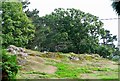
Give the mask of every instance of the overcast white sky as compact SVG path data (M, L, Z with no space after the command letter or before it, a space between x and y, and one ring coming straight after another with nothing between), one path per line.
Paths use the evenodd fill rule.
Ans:
M118 17L116 13L113 10L111 6L112 2L111 0L35 0L37 1L33 0L28 0L32 3L29 6L29 7L31 10L37 8L40 12L40 16L45 16L43 15L51 13L55 8L74 8L79 9L85 12L90 13L94 15L99 17L101 19L116 18ZM102 21L104 24L104 28L110 30L110 32L114 35L118 35L118 20L102 20ZM117 41L115 44L117 45Z

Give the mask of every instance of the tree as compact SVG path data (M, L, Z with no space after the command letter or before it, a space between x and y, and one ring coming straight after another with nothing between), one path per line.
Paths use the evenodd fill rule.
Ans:
M117 41L117 36L115 34L113 37L109 30L104 30L105 34L104 32L101 36L102 41L103 39L103 43L101 44L108 45L114 45L113 42L116 41ZM113 46L112 46L113 48L115 47Z
M27 0L25 1L23 1L22 4L23 9L27 16L32 22L32 25L33 23L36 29L39 25L40 26L39 22L40 23L39 11L37 9L33 9L31 12L28 7L28 5L31 3ZM27 10L27 8L28 8L28 9Z
M120 14L120 1L114 1L112 4L113 9L118 13L119 16Z
M41 18L39 17L39 11L37 9L33 9L31 12L28 7L30 3L29 0L27 0L22 2L23 11L26 13L27 16L32 21L32 23L34 25L35 28L35 36L34 36L34 40L32 42L34 42L35 39L37 41L38 39L40 40L42 36L44 38L43 36L45 35L43 35L41 36L41 34L40 35L39 38L36 37L36 34L40 33L41 31L38 31L38 30L42 25L41 25ZM34 47L34 43L29 44L29 48L34 49L35 47ZM44 28L45 29L45 28ZM40 39L39 38L40 38ZM42 49L42 48L41 49Z
M17 2L2 2L2 22L3 20L2 26L3 40L2 45L6 47L11 44L14 45L18 46L27 47L27 46L32 40L34 36L35 29L31 22L23 11L22 6L22 4Z
M118 14L118 17L120 15L120 1L119 0L116 0L112 3L112 6L113 8L117 13ZM119 35L118 35L118 45L120 45L119 39L120 40ZM120 50L120 47L118 46L118 49ZM118 29L119 30L119 28ZM118 51L118 50L117 51ZM120 51L119 51L120 52ZM118 53L118 52L117 53ZM118 54L119 55L119 54Z
M79 10L75 9L74 8L65 10L66 9L59 8L57 9L56 9L50 14L43 17L41 17L41 23L42 23L41 27L38 28L38 31L41 30L44 35L41 36L44 36L44 41L40 43L40 40L36 41L35 39L34 43L35 41L34 45L35 45L39 48L45 48L50 51L63 51L63 50L67 52L72 52L70 51L77 53L85 53L85 52L89 53L94 52L94 46L98 44L99 40L100 30L101 32L102 28L103 23L98 19L99 18L88 13L85 13ZM41 34L40 36L41 33L40 33L36 35L36 38L40 38ZM41 28L45 28L45 30L43 30L43 32Z
M26 1L21 0L23 10L27 8L30 3L29 0L24 0Z

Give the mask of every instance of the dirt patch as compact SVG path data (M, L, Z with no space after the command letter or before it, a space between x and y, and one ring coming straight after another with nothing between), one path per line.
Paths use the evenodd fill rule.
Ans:
M80 79L100 79L95 76L90 76L90 74L83 74L79 76L82 78Z
M45 65L44 61L45 63L45 60L43 58L35 56L29 56L26 61L27 61L26 64L27 65L22 66L22 69L21 70L25 72L35 71L36 72L42 72L50 74L54 74L52 73L56 72L57 68L54 66L49 65Z
M99 65L101 68L105 68L118 69L118 66L116 62L108 60L101 60L97 62L92 63L96 66Z
M42 70L42 71L49 74L54 74L56 72L57 68L54 66L49 66L51 65L47 66L48 67Z
M19 76L17 76L17 79L39 79L39 75L37 74L19 74Z
M43 58L36 56L29 56L28 55L27 60L35 61L41 63L45 63L45 60Z

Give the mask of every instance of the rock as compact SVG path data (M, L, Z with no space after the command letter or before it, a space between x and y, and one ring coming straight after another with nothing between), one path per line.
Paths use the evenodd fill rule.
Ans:
M19 52L18 56L22 57L20 58L24 58L27 59L25 58L29 55L28 54L23 52Z
M26 51L25 52L24 48L20 47L17 47L13 45L9 45L11 46L8 46L7 51L11 53L12 54L16 55L17 57L18 59L19 57L18 62L19 64L23 64L23 61L25 64L25 61L24 61L27 57L28 55ZM20 60L20 58L21 58L21 59Z
M19 50L19 48L13 45L8 46L8 49L11 48L14 50L17 50L15 51Z
M26 53L31 56L36 56L36 54L32 53Z
M76 61L81 60L77 57L74 57L72 56L68 58L71 60L75 60Z
M25 57L28 55L22 47L17 47L13 45L9 45L11 46L8 46L7 51L12 53L13 54Z
M13 48L7 48L8 53L9 52L12 52L13 50Z
M17 60L18 64L21 65L25 65L27 63L26 59L23 59L18 57Z
M20 52L25 52L25 50L23 48L19 47Z
M94 57L96 57L100 58L100 55L96 54L91 55Z
M48 52L46 51L42 52L45 54L48 54Z
M16 55L17 53L18 52L14 50L12 51L11 52L11 53Z

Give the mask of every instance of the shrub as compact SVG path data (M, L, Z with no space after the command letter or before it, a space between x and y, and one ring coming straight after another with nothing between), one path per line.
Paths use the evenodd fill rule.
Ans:
M2 50L2 62L0 63L2 67L2 79L8 79L6 80L15 79L16 74L18 73L19 67L17 64L16 56L15 55L11 55L9 54L4 50Z

